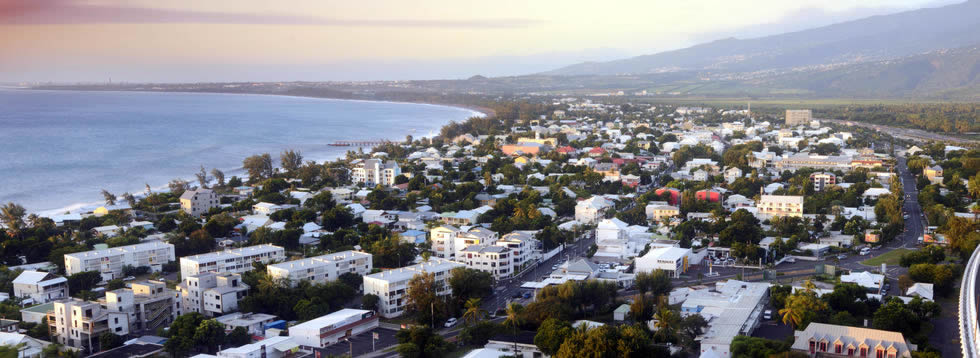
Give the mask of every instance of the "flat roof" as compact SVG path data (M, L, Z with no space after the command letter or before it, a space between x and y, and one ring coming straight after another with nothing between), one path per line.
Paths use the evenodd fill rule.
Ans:
M433 272L447 271L457 267L463 267L463 264L443 259L430 259L429 261L405 267L388 270L365 276L364 279L370 279L381 280L391 282L396 282L410 279L417 274Z
M327 315L319 317L309 321L289 327L290 329L313 330L318 330L323 327L333 326L334 325L352 317L358 317L364 314L373 312L373 311L366 310L345 308Z
M333 263L340 261L353 260L359 258L372 258L374 255L358 251L349 250L344 251L290 261L268 265L268 267L285 270L296 268L310 267Z
M285 251L283 247L267 244L260 245L257 245L233 249L213 252L204 254L182 257L181 261L185 260L192 261L213 261L231 257L247 256L266 252Z
M105 256L122 254L128 252L133 252L153 250L164 248L169 248L173 251L174 245L160 241L151 241L145 243L116 247L98 250L93 250L68 254L65 254L66 257L75 257L80 259L85 258L96 258Z

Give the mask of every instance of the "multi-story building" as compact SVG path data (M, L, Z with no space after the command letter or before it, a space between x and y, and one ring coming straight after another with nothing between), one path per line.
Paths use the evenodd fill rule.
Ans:
M785 114L786 122L786 126L794 126L807 125L811 122L812 118L812 110L786 110L786 116Z
M306 350L312 350L316 348L323 348L340 342L347 338L367 332L380 326L378 317L373 311L356 309L343 309L326 315L288 328L289 336L294 338L301 347Z
M810 168L824 170L832 170L851 171L852 157L848 156L827 156L803 154L797 154L792 156L782 157L777 157L773 162L775 168L779 171L787 170L793 172L802 168Z
M781 217L803 217L803 212L804 196L774 195L762 195L757 205L760 216L764 218Z
M534 239L530 233L516 231L506 234L494 243L494 245L505 247L510 249L515 273L518 272L529 263L533 263L539 245L539 241Z
M239 300L246 296L249 286L243 283L240 274L224 272L220 273L210 272L205 272L200 274L183 277L183 281L176 287L182 302L184 312L197 312L209 317L219 316L226 313L237 311Z
M68 287L66 278L51 273L31 270L25 270L12 281L15 298L27 298L38 304L41 304L56 300L63 299L68 297Z
M902 333L858 327L844 326L813 322L809 324L805 330L797 332L791 349L810 356L825 357L860 357L893 358L910 358L912 349L910 344L906 341Z
M645 209L646 215L648 219L658 221L663 221L672 217L676 217L680 215L679 207L675 206L663 204L658 205L647 205Z
M242 273L251 270L255 261L267 264L273 261L281 261L286 258L284 248L274 245L264 244L252 246L185 257L180 258L181 277L187 277L206 272L221 272Z
M497 233L482 227L472 227L467 230L462 230L456 227L448 225L443 225L431 230L432 249L436 257L446 259L452 259L458 256L459 252L468 246L473 245L494 243L498 237Z
M351 174L352 180L356 183L361 183L372 187L377 185L388 186L394 186L395 178L402 174L399 165L394 161L383 161L379 159L368 159L355 164Z
M213 208L218 207L220 203L217 195L212 189L199 189L195 190L186 190L180 197L181 210L190 215L197 217L207 213Z
M836 175L832 173L822 172L810 174L810 179L813 183L814 191L819 192L823 191L827 187L831 185L835 185L837 181Z
M50 335L58 343L92 352L99 350L99 336L107 332L119 335L133 334L138 335L154 332L159 328L168 327L181 312L180 305L176 292L167 288L166 283L159 281L149 281L140 283L133 283L131 288L124 288L106 292L106 296L98 301L92 302L72 298L54 302L53 308L47 315Z
M323 283L336 280L341 275L345 273L353 273L363 276L369 274L373 267L372 254L357 251L344 251L324 255L269 265L267 267L267 272L270 277L289 280L292 285L302 281L311 281L311 283Z
M70 276L79 272L94 271L100 272L104 281L123 277L123 266L144 267L150 267L151 272L157 272L161 270L163 265L176 259L174 245L158 241L139 244L74 253L64 255L66 274Z
M496 279L510 277L513 273L513 264L512 255L506 247L493 245L479 244L468 246L459 252L455 260L463 263L469 268L478 270L490 273Z
M383 317L392 318L402 315L408 300L406 294L408 283L415 275L433 273L438 287L436 291L437 295L444 296L451 294L451 288L447 285L451 270L458 267L465 267L461 263L440 259L431 259L426 262L406 267L389 270L365 276L363 284L365 294L373 294L379 297L378 313Z

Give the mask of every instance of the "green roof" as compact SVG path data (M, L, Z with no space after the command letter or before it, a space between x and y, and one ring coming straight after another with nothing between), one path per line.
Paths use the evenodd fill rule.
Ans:
M53 311L54 307L54 302L50 302L48 303L34 306L22 309L21 311L24 312L24 311L38 313L46 314L50 311Z

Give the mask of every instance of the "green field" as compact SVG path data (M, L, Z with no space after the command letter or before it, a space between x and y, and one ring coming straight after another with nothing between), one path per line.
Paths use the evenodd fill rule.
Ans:
M880 266L883 262L891 266L898 265L900 260L901 256L908 252L914 251L909 249L899 248L901 249L896 249L881 255L877 256L861 262L860 263L864 265L873 266Z

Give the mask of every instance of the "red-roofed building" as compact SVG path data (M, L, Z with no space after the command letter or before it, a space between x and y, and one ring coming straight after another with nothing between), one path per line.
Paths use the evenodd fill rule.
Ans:
M671 188L660 188L655 191L655 194L660 195L664 195L664 193L669 193L668 203L671 205L679 205L681 198L681 193L679 190Z
M599 157L605 154L606 154L606 150L600 147L593 147L589 152L589 156L594 157Z
M701 200L712 202L720 202L722 197L721 193L716 191L708 190L701 190L696 192L696 199Z
M573 154L577 152L578 151L574 148L569 146L565 146L558 148L557 151L562 154Z

